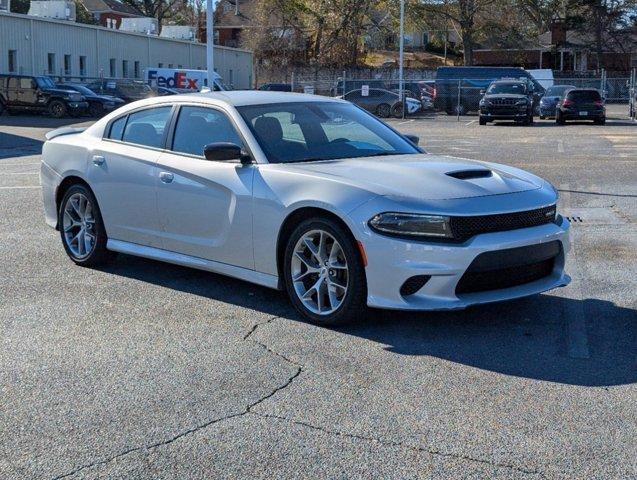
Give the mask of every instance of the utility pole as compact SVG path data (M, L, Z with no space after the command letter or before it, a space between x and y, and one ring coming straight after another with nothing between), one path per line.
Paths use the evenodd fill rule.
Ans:
M405 99L403 95L403 89L404 85L403 80L403 73L404 51L404 0L400 0L400 28L399 51L399 96L402 106L402 117L405 118Z
M214 9L214 0L206 0L206 50L207 72L207 85L210 91L214 91L214 33L213 29Z

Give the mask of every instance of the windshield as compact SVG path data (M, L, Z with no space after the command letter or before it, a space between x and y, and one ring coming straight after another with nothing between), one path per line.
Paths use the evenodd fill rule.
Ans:
M250 128L270 163L282 163L337 159L371 156L419 153L419 149L371 115L351 104L326 102L297 102L276 104L242 106L237 109Z
M569 86L566 85L562 86L552 86L548 88L545 95L547 96L562 97L567 90L575 88L574 86Z
M56 86L52 79L49 77L44 76L42 77L36 77L36 81L39 87L42 88L56 88Z
M147 84L139 82L141 83L120 83L116 86L125 94L131 96L144 96L153 91Z
M80 85L71 85L70 88L81 93L86 96L95 96L95 93L91 90L84 86ZM61 86L64 87L64 85Z
M517 94L522 95L526 94L526 85L519 83L495 83L488 88L487 93L492 94Z

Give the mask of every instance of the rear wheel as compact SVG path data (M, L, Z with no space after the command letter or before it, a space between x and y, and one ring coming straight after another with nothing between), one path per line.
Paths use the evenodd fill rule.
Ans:
M58 216L58 224L63 245L67 254L75 264L90 267L100 265L108 258L109 254L106 248L107 238L99 207L93 194L85 185L77 184L72 186L66 191L60 204Z
M62 118L66 116L67 112L67 108L65 104L61 101L57 100L53 100L49 105L49 112L52 117L57 118Z
M383 118L388 118L391 114L391 108L389 104L381 104L377 106L376 112L378 117Z
M606 119L604 118L594 119L594 124L599 125L605 125L606 121Z
M330 219L317 217L306 220L296 228L287 241L284 260L284 277L287 292L294 306L304 317L317 324L331 326L342 324L359 317L366 310L366 283L363 263L355 242L350 233L336 222Z
M556 124L560 125L564 125L565 123L563 116L560 111L557 111L556 116Z
M479 118L479 124L482 125L487 125L487 119L481 116Z
M91 102L89 106L89 112L90 116L95 117L101 117L103 114L103 108L101 104L96 102Z
M392 108L392 113L393 117L398 118L402 118L403 114L403 104L401 103L396 103ZM407 114L406 110L405 112L405 116Z

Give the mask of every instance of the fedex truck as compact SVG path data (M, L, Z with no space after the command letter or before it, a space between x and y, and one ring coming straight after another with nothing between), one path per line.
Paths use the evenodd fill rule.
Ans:
M203 87L207 87L207 71L203 70L164 68L158 68L150 67L146 69L146 80L151 87L164 87L185 90L200 91ZM214 86L213 90L218 91L228 90L221 82L221 77L216 73L214 73Z

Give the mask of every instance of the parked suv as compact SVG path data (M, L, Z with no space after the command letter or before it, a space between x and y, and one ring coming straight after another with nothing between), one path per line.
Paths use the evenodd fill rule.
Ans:
M510 120L527 125L533 123L534 105L534 92L533 84L527 80L503 79L491 83L479 103L479 125L485 125L492 120Z
M563 124L568 120L593 120L595 124L604 125L606 120L606 111L603 98L598 89L570 89L565 95L562 100L558 103L556 111L556 124Z
M42 76L0 75L0 114L5 109L10 113L21 111L47 112L55 118L61 118L68 114L78 115L85 111L88 107L85 97L79 93L68 89L58 88L50 77Z

